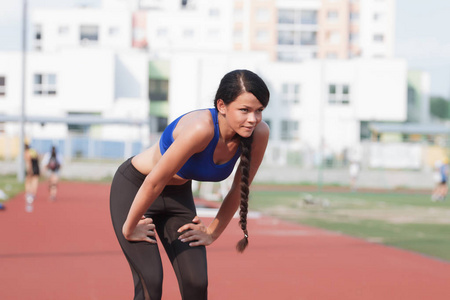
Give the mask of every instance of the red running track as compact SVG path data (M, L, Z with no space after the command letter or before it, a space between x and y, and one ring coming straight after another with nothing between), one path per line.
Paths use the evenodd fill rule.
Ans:
M313 228L292 224L264 216L249 220L250 245L244 254L238 254L234 249L235 242L243 236L234 219L221 238L208 248L209 288L209 298L214 300L265 299L303 299L320 300L324 299L363 300L373 299L444 300L450 299L450 264L413 253ZM6 211L0 211L0 300L26 299L43 300L132 299L133 287L131 273L112 231L108 205L109 185L62 182L60 186L58 201L54 202L47 201L48 193L45 184L40 185L34 212L25 213L23 194L6 203ZM163 300L180 299L175 277L166 257L164 257L165 278Z

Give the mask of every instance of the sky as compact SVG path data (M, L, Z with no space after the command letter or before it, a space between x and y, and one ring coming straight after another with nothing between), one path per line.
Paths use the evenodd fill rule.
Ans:
M431 95L450 99L450 35L447 30L450 26L450 1L446 0L396 0L395 49L395 57L407 59L409 70L419 70L429 72L431 80ZM21 34L22 0L0 0L0 51L12 51L21 49ZM101 0L28 0L29 8L40 7L68 7L85 4L100 5Z

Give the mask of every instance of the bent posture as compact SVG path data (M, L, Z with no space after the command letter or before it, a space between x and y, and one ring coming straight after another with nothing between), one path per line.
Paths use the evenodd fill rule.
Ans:
M266 123L262 122L262 113L269 100L268 88L259 76L249 70L236 70L227 74L222 78L214 100L214 108L194 111L184 114L171 123L163 133L159 142L143 152L129 159L120 166L112 182L110 201L111 216L115 232L132 271L135 288L135 299L161 299L162 291L163 270L157 245L156 232L172 264L177 277L182 299L207 299L208 278L205 246L210 245L219 237L229 223L237 209L240 207L240 224L244 236L237 246L238 251L242 252L248 244L247 219L249 187L263 158L268 141L269 129ZM226 179L231 173L236 162L240 157L240 163L231 187L213 221L207 226L197 217L191 187L191 180L206 181L220 181Z

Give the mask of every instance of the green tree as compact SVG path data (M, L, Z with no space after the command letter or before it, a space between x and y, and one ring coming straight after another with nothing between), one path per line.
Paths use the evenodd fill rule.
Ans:
M430 102L430 114L441 119L450 119L449 114L450 111L449 106L450 105L447 99L440 97L431 97Z

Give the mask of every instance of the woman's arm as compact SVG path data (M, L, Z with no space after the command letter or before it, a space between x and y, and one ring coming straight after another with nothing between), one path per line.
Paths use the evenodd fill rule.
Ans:
M210 124L200 121L184 127L184 129L180 131L172 144L162 156L146 177L143 183L139 189L134 199L127 217L122 229L124 237L129 240L144 240L149 241L145 231L141 228L135 229L140 222L142 217L150 206L162 191L165 186L192 155L204 149L208 144L212 138L213 131L205 128L211 128Z
M197 224L187 224L181 227L178 231L181 232L191 229L191 231L188 231L180 236L180 239L185 242L193 241L189 246L209 245L221 235L233 217L240 205L240 189L241 175L240 170L237 170L233 182L232 186L223 201L215 218L207 228L206 228L197 217L192 221ZM269 126L264 122L260 122L256 128L254 134L252 146L249 180L249 185L251 184L263 159L267 145L269 136Z

